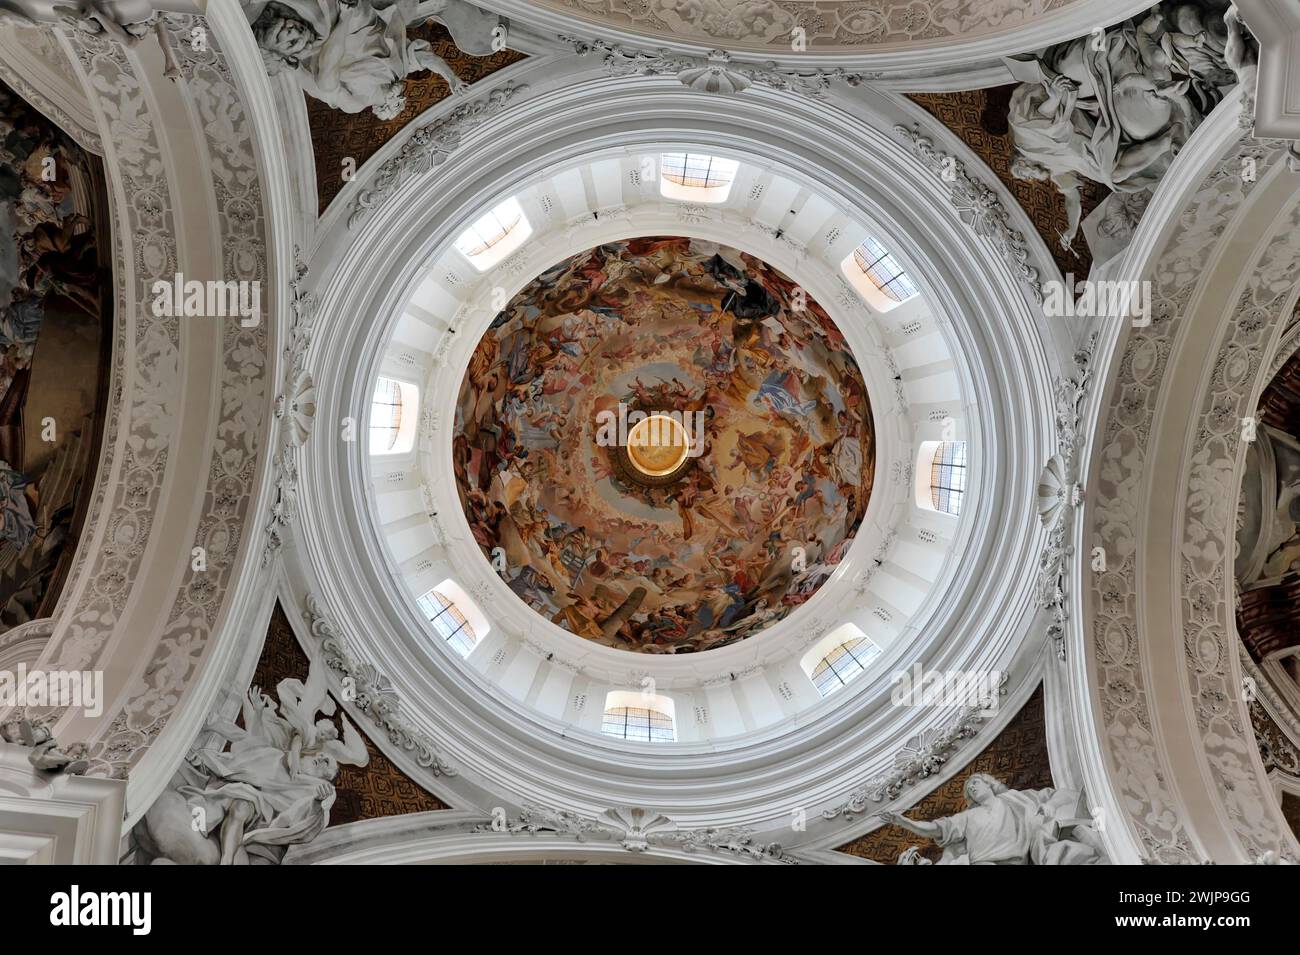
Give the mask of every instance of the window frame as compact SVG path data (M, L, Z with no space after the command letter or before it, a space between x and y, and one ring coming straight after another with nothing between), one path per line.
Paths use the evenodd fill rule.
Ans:
M532 234L533 228L517 197L510 196L473 220L457 237L453 244L457 251L478 271L485 272L498 264L523 245Z
M624 691L612 691L607 694L600 721L600 734L611 738L636 743L660 743L677 741L677 733L674 703L670 698L653 694ZM627 735L629 724L626 719L631 711L644 711L649 714L646 718L646 738ZM622 735L607 731L608 717L616 711L623 711L623 731ZM661 718L661 735L666 723L666 734L656 737L654 716Z
M392 375L380 374L376 377L366 415L368 454L372 456L395 456L409 453L414 450L420 410L420 388L415 384ZM375 409L377 405L398 408L396 425L375 425ZM396 390L398 399L396 403L376 401L376 397L383 382L391 383ZM392 433L392 441L385 447L377 448L375 444L376 431Z
M666 198L685 202L718 203L725 202L740 171L740 161L709 153L684 150L677 152L663 152L659 154L658 161L660 194ZM692 159L708 161L702 183L691 182L691 177ZM669 157L681 157L680 175L669 172ZM719 178L715 183L711 181L716 165ZM674 161L673 166L675 170L678 164Z

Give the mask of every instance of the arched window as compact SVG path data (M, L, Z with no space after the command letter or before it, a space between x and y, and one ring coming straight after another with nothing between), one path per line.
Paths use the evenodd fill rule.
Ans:
M864 671L870 661L880 653L880 648L854 623L845 623L828 633L807 650L800 662L801 667L823 698L846 685Z
M416 600L418 607L432 625L435 632L463 657L468 655L480 638L470 620L452 596L435 589L427 592ZM454 588L443 587L449 591Z
M869 236L853 251L853 258L856 265L886 297L896 302L902 302L920 293L918 289L891 252L886 249L873 236Z
M643 742L675 742L674 711L672 701L663 696L622 691L608 693L600 730L603 734L622 739Z
M826 697L838 690L865 671L870 660L879 653L879 648L869 639L859 637L840 644L829 650L814 667L810 676L822 697Z
M511 197L480 217L456 239L455 246L480 271L485 271L500 262L524 243L531 234L532 228L517 200Z
M680 153L665 153L661 155L661 194L668 198L697 202L716 203L726 200L739 167L738 161L705 154L684 152Z
M369 421L369 450L372 455L398 454L408 452L413 448L418 414L418 388L412 384L381 376L377 380L371 403Z
M890 251L875 237L868 235L842 263L841 270L852 284L874 309L885 312L915 297L920 291L908 274Z
M966 487L967 453L965 441L945 441L936 443L930 463L929 489L931 506L934 510L953 515L960 514Z

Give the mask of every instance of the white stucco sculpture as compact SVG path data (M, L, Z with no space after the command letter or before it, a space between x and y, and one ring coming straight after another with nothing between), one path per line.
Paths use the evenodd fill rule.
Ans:
M86 748L84 744L75 744L66 750L62 749L53 735L50 725L52 718L37 720L15 715L0 724L0 740L29 748L28 760L35 769L50 773L58 772L67 775L81 775L90 767L88 761L81 757Z
M1065 789L1011 790L989 774L975 773L967 779L964 789L969 808L961 813L931 821L911 820L898 811L881 812L880 817L939 844L944 850L939 865L1009 864L1014 865L1081 865L1108 864L1104 850L1090 819L1080 817L1079 794ZM929 864L914 847L900 854L899 864Z
M46 23L66 23L88 33L104 34L127 46L137 45L152 33L157 39L164 57L164 75L171 80L179 77L179 65L167 37L163 22L151 0L0 0L0 23L15 22L30 25Z
M1017 153L1010 170L1019 179L1050 179L1065 197L1069 227L1059 238L1068 249L1077 234L1081 214L1080 179L1091 179L1121 194L1143 193L1155 187L1196 127L1238 80L1227 53L1239 65L1251 57L1241 46L1247 42L1237 22L1224 23L1229 7L1225 0L1166 0L1145 14L1035 54L1004 58L1005 63L1019 83L1009 103L1009 121Z
M345 112L355 113L370 109L381 119L395 118L405 106L405 81L408 74L428 69L445 78L453 93L462 93L467 86L444 60L435 54L427 41L408 38L407 27L432 16L446 23L460 49L478 55L490 52L497 18L459 0L446 0L418 7L414 0L255 0L245 3L245 11L270 74L291 70L309 95Z
M336 795L333 783L342 764L364 766L369 759L363 738L346 716L341 716L342 737L330 718L336 707L328 695L318 667L313 667L306 682L286 678L277 685L278 704L253 687L242 701L243 728L222 718L211 720L206 728L219 734L221 748L198 749L190 757L135 830L135 843L147 861L187 864L235 864L278 863L289 846L312 841L325 827Z

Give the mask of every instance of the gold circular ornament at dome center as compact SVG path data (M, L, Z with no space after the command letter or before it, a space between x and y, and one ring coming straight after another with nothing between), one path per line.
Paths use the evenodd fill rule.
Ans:
M627 441L628 460L636 470L649 477L663 477L671 474L683 465L690 453L690 438L681 423L669 415L655 414L647 417L636 423L629 431Z

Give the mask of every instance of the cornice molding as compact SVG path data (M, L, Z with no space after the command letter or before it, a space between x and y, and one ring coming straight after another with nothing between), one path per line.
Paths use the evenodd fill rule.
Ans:
M1300 141L1300 7L1290 0L1235 0L1241 18L1259 44L1259 58L1254 99L1253 130L1257 137Z
M912 151L946 188L949 200L963 223L978 237L987 241L1026 288L1034 304L1043 305L1044 296L1038 270L1029 263L1031 255L1023 234L1011 227L1008 212L997 192L968 171L963 161L936 148L932 140L916 124L910 127L900 124L893 129L909 146Z
M508 82L484 96L456 106L449 114L403 135L404 141L399 153L382 164L367 188L360 192L354 203L348 222L350 228L357 228L373 209L391 197L406 181L442 164L462 145L465 135L502 110L510 103L529 90L527 85Z
M871 805L895 801L910 787L941 772L947 764L969 761L971 755L964 752L965 744L977 735L990 718L989 707L972 705L966 707L946 724L929 729L914 738L894 755L894 765L891 770L853 791L847 799L822 813L825 819L851 819L867 811ZM1004 674L998 686L999 698L1007 695L1007 678Z

